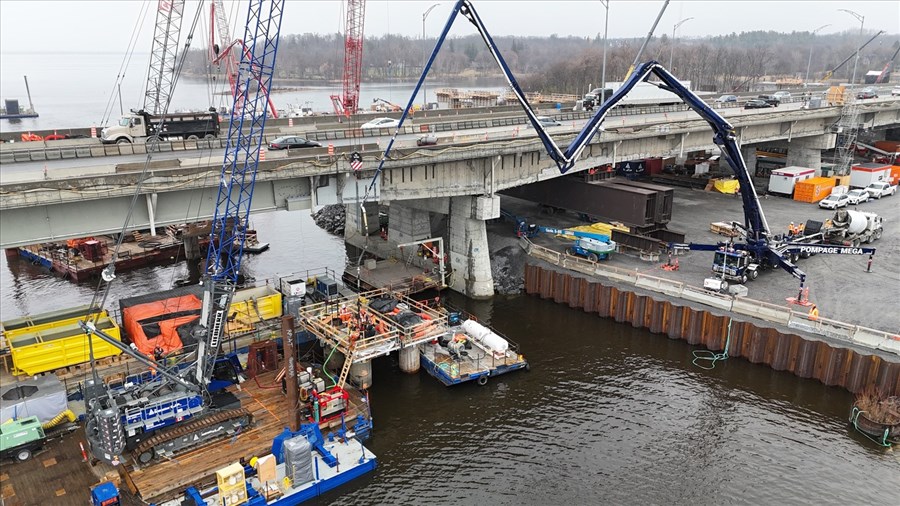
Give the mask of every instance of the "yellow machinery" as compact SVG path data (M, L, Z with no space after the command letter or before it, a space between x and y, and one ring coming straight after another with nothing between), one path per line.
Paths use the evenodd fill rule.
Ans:
M245 332L253 330L254 324L267 320L282 317L282 295L270 285L237 291L234 296L229 311L230 316L227 328L228 333Z
M218 490L219 504L223 506L234 506L246 503L248 499L244 469L242 465L238 463L234 463L216 472Z

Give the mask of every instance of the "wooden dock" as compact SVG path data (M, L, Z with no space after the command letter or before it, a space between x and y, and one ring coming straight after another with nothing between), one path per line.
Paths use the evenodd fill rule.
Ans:
M243 458L248 459L270 453L273 438L289 426L290 408L287 404L287 398L282 392L280 382L275 382L276 371L261 373L255 380L244 381L240 389L233 387L228 388L241 400L242 406L253 413L254 423L251 429L228 440L220 440L177 456L169 460L161 461L140 469L130 465L119 467L123 484L132 493L144 501L157 503L180 496L186 487L193 485L202 488L216 484L216 471ZM346 424L351 426L358 413L368 417L368 409L361 393L354 389L348 389L350 396L350 406L345 416ZM341 423L339 418L321 425L323 432L339 428Z

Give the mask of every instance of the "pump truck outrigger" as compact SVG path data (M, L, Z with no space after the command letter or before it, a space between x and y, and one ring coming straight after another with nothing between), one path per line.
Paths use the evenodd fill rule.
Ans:
M746 252L748 259L758 266L780 267L800 280L801 290L806 276L792 261L807 244L795 244L772 235L760 205L759 199L737 144L734 127L696 95L683 85L656 61L639 64L620 87L600 106L565 150L559 147L546 131L505 61L470 0L458 0L454 6L406 106L361 202L363 208L376 184L394 143L429 71L457 16L461 14L474 25L522 106L529 120L551 158L563 174L573 167L584 149L596 135L603 130L601 124L608 112L620 102L638 83L646 82L676 95L710 125L714 132L714 140L739 183L745 221L741 226L744 242L730 245L736 250ZM669 248L714 251L727 245L673 244ZM850 248L846 252L840 247L835 246L819 252L836 253L839 248L843 254L874 254L873 248ZM660 81L648 81L653 75Z

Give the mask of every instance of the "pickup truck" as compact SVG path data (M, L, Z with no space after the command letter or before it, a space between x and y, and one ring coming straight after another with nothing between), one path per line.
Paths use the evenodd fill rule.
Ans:
M887 182L875 182L868 185L865 189L869 194L869 198L875 198L879 199L884 196L888 196L892 195L897 192L897 187L892 185Z
M760 95L756 98L759 100L762 100L768 104L777 107L781 101L779 97L774 95Z

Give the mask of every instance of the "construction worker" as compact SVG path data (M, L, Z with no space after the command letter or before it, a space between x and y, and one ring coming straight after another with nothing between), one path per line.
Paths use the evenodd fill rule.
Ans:
M810 320L815 321L818 319L819 313L817 306L813 303L809 312L808 317Z
M788 231L789 229L788 235L791 236L795 235L796 234L796 230L794 222L790 222Z

